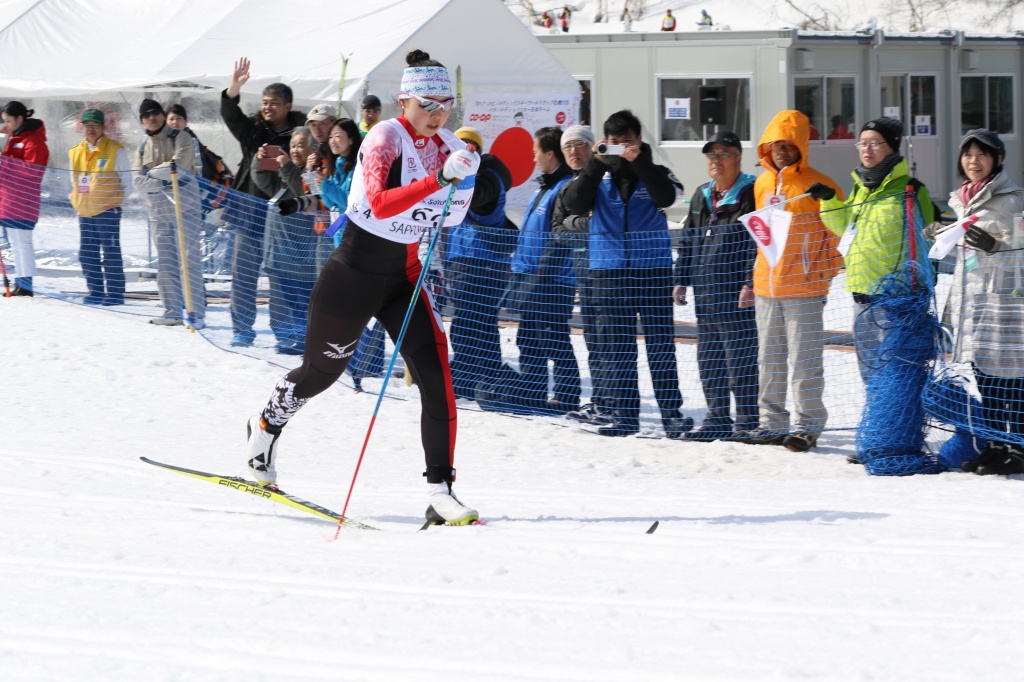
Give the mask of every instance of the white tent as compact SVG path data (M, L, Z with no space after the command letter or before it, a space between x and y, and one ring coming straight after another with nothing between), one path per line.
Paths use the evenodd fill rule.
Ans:
M297 102L337 101L346 57L343 100L351 105L371 91L383 98L397 90L408 50L422 49L454 71L460 66L463 93L577 92L578 84L561 64L499 0L199 0L142 3L137 0L7 0L0 4L0 97L80 99L114 99L113 93L199 88L213 95L228 85L234 60L245 55L252 61L252 76L244 92L257 93L267 84L278 80L292 86Z

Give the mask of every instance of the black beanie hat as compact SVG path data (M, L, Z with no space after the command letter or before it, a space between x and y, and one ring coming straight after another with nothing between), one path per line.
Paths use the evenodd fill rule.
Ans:
M144 99L141 104L139 110L139 115L140 119L154 110L160 113L164 113L162 106L154 100L150 99Z
M903 132L903 125L899 120L888 117L881 117L868 122L864 125L860 132L870 130L880 134L895 152L899 153Z

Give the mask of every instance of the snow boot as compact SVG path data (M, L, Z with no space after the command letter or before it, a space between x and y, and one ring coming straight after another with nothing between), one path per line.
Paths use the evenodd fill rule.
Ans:
M455 471L446 467L429 467L424 474L428 480L428 507L425 514L426 520L433 524L467 525L479 519L479 515L477 511L464 505L454 494L451 489ZM434 482L438 477L443 480Z
M975 472L979 475L1011 475L1024 473L1024 450L1014 444L1001 444L1000 456L978 466Z
M277 442L280 436L281 428L271 426L260 414L250 418L247 424L247 446L249 458L247 462L248 471L259 485L266 487L276 483L276 470L274 466L277 452Z

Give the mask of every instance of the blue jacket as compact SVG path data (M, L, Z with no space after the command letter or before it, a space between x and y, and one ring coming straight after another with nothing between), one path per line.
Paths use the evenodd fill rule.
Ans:
M566 207L577 216L592 212L589 228L589 264L591 269L672 267L671 241L665 214L661 211L673 203L683 188L668 168L653 163L649 145L643 143L638 157L631 162L615 157L608 157L603 161L593 157L567 189L564 198Z
M448 234L444 251L446 260L465 259L476 259L506 264L510 262L515 233L506 227L506 194L511 184L511 175L496 157L484 154L480 169L473 177L475 184L474 196L465 222L453 227Z
M602 180L594 206L589 228L590 269L671 267L672 263L671 240L668 229L666 216L653 202L643 181L638 182L628 201L624 203L618 189L609 175Z
M737 217L755 210L754 186L755 176L742 173L729 191L713 205L712 198L712 183L703 184L692 199L675 266L675 284L692 288L696 317L726 314L753 314L753 308L739 310L737 303L743 286L753 286L753 267L757 252L755 243Z
M354 172L354 168L346 174L343 170L346 159L340 156L336 161L335 171L321 183L322 201L327 208L343 212L347 209L348 197Z
M530 199L524 221L519 233L518 245L512 260L512 273L536 275L542 254L551 234L551 217L555 199L559 191L572 177L569 168L563 164L554 173L541 175L541 186ZM552 275L557 281L573 283L571 263L566 258L563 263L554 268Z

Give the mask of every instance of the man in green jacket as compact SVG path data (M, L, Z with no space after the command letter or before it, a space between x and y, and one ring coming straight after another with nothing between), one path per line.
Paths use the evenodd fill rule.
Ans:
M882 117L864 124L856 145L861 163L853 172L854 186L848 198L844 201L838 197L821 201L821 219L830 230L841 237L839 250L844 256L846 275L846 289L853 294L857 317L881 292L876 289L883 277L895 271L908 258L910 253L908 235L914 236L919 272L930 278L931 269L927 256L928 249L921 234L920 226L930 224L934 217L933 205L926 187L909 175L908 164L900 152L903 129L902 123L894 118ZM861 330L855 323L854 338L859 358L882 342L881 329ZM916 193L915 220L908 230L906 216L906 189L910 185ZM861 364L861 374L866 382L871 370Z

